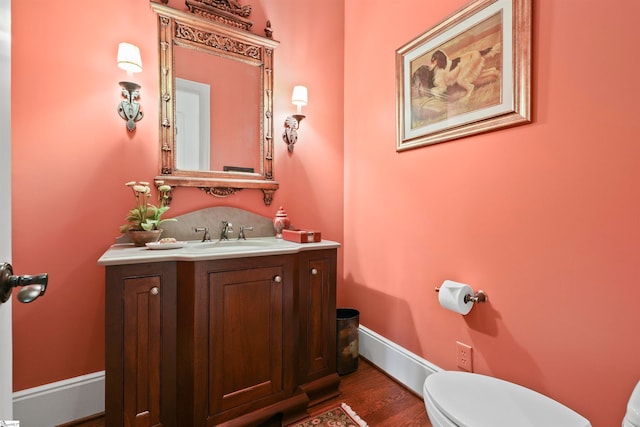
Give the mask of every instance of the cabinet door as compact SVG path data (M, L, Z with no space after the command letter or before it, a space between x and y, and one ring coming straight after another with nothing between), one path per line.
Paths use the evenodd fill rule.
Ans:
M303 383L313 381L325 376L336 372L336 250L326 250L324 251L310 251L301 253L299 262L300 326L300 371Z
M160 352L161 348L160 311L160 283L159 276L128 279L125 284L123 301L124 305L124 367L124 403L125 427L160 426Z
M158 264L154 266L139 266L135 268L107 267L107 311L106 315L107 333L106 388L106 425L111 426L140 427L153 427L172 424L163 420L161 411L166 412L172 408L163 407L163 389L165 394L164 401L171 399L171 388L164 381L173 377L165 371L171 368L170 358L163 361L162 299L167 275L175 282L175 269ZM166 330L167 338L165 352L170 345L171 330ZM174 287L170 283L166 283L167 292ZM163 379L163 362L165 374Z
M211 273L210 278L213 311L210 339L218 344L212 347L212 406L215 412L219 412L282 392L283 366L282 354L283 340L283 272L280 266L238 271Z
M294 375L287 366L291 366L292 351L285 349L286 342L292 343L290 330L292 321L293 279L288 257L261 257L261 258L202 263L196 270L196 289L194 295L194 395L200 397L195 403L195 425L213 425L259 409L279 401L292 393L294 388ZM204 419L207 423L199 424Z

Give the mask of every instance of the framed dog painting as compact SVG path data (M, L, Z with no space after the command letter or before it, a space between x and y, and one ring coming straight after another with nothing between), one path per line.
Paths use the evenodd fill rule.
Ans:
M530 122L531 4L531 0L475 0L396 51L397 119L397 151L401 151L460 138L483 132Z

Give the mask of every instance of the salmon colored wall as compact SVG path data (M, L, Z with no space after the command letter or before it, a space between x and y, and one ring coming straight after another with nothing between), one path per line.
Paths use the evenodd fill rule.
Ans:
M593 0L534 1L533 123L396 154L395 149L395 50L466 4L466 0L431 1L402 0L393 4L380 0L351 0L345 2L345 169L344 282L340 295L342 303L361 309L360 323L445 369L456 369L456 340L472 345L475 371L523 384L548 395L581 413L596 427L620 425L631 390L640 378L639 310L636 303L640 276L638 243L640 239L640 145L637 101L640 91L632 52L637 52L637 18L640 14L640 3L635 0L622 0L614 4ZM464 317L439 307L434 289L447 279L462 281L487 292L491 302L475 308Z
M615 8L596 0L537 1L534 13L533 123L398 154L395 150L395 50L464 4L464 0L425 3L420 0L401 0L392 6L380 0L306 2L264 0L253 2L256 33L269 18L280 46L275 52L275 174L281 185L270 208L263 205L261 192L245 190L228 199L210 198L197 189L180 189L174 193L174 215L214 205L236 206L269 216L282 204L297 226L321 229L327 238L343 242L344 264L338 304L358 307L365 325L445 369L455 369L455 340L473 345L475 370L517 382L541 391L584 414L597 427L619 424L631 389L640 376L640 345L636 337L640 314L632 305L640 275L637 246L640 237L640 172L636 99L640 89L629 61L636 49L635 27L640 5L634 0L621 0ZM111 242L133 200L123 184L130 180L151 180L158 170L156 19L146 2L111 1L97 8L83 8L69 1L32 0L12 3L13 266L18 274L50 272L50 287L45 297L29 305L14 304L14 390L19 390L104 369L104 277L96 261ZM132 136L116 112L123 74L115 65L117 43L124 40L140 45L145 70L134 78L142 85L143 119ZM433 289L448 277L487 290L491 301L463 318L439 307ZM309 101L293 156L279 137L285 116L295 111L288 98L295 83L309 86ZM183 8L182 1L172 0L174 8Z
M131 180L152 180L158 171L158 63L156 18L147 2L119 0L101 3L99 7L85 7L69 0L57 1L31 0L12 3L12 112L13 264L16 274L49 273L49 287L45 296L29 305L14 304L14 390L20 390L97 371L104 370L104 269L96 264L98 259L113 241L133 200L124 183ZM251 2L255 32L262 34L267 18L271 20L275 39L282 41L275 54L275 177L281 184L270 207L264 206L261 191L244 190L226 200L209 196L197 189L175 190L171 212L175 215L211 206L233 206L271 217L282 204L296 226L320 229L326 238L342 241L343 163L343 8L341 0L329 0L316 5L285 0L264 0ZM131 135L115 110L121 99L119 81L127 77L115 64L118 42L127 41L140 46L144 70L132 79L143 86L140 100L145 115ZM294 155L289 155L280 137L286 115L296 112L290 102L292 86L301 83L308 85L310 101ZM172 0L169 5L184 10L184 1Z

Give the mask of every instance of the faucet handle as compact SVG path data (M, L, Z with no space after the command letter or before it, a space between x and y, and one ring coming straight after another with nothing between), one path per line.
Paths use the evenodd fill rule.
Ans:
M210 238L210 235L208 227L197 227L193 229L196 232L204 232L204 233L202 241L203 242L212 240Z
M246 240L245 231L253 231L253 227L248 227L240 226L240 232L239 230L238 240Z

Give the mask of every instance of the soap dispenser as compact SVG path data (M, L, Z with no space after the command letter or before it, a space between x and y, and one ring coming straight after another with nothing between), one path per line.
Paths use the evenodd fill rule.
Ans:
M276 232L276 238L282 238L282 229L289 229L290 221L286 212L281 205L278 211L277 211L275 216L273 220L274 227Z

